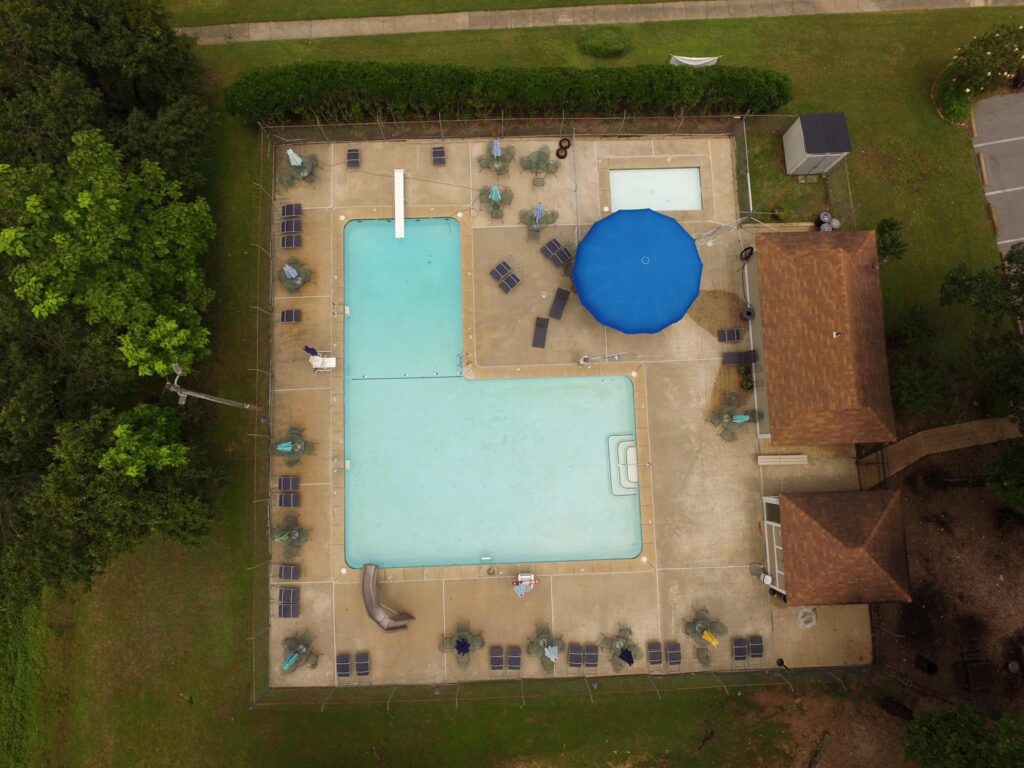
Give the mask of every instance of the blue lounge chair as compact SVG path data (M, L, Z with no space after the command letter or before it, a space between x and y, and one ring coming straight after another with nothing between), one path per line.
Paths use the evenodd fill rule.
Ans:
M361 163L360 150L357 148L351 148L347 150L347 168L352 169L358 169Z
M662 644L658 641L648 641L647 646L648 671L662 671L663 663L663 659Z
M445 149L442 145L441 146L433 147L432 154L433 166L444 166L446 163L446 156Z
M289 581L295 581L299 579L301 574L301 569L300 565L292 564L282 564L278 566L278 573L277 575L279 579Z
M667 666L670 671L679 671L682 664L682 656L680 644L676 641L670 641L665 643L665 648L667 660Z
M286 475L278 477L277 482L277 487L279 491L298 491L300 487L300 480L298 476L292 476Z
M508 671L517 673L521 671L522 652L520 646L508 646L506 650L506 666Z
M292 249L301 247L302 243L302 236L298 234L287 234L282 236L281 241L281 249Z
M349 653L342 653L337 655L336 660L336 674L338 678L349 678L351 675L351 657Z
M302 220L298 218L294 218L292 219L285 219L280 222L280 231L283 233L297 233L302 231Z
M753 635L749 637L749 652L751 660L760 662L763 661L764 653L764 646L763 637L760 635Z
M561 267L568 263L571 259L572 255L568 248L567 248L556 239L551 239L545 245L541 247L541 253L553 263L556 267Z
M490 668L491 672L500 672L504 670L504 650L502 646L491 646L489 651L490 655Z
M568 290L559 287L556 291L549 314L549 317L553 319L561 319L565 308L571 294Z
M287 309L281 311L281 323L294 323L301 322L302 314L300 309Z
M568 646L568 668L582 668L583 664L583 649L582 645L575 643L570 643Z
M286 204L282 206L282 217L284 218L297 217L302 215L302 205L299 203L293 203L291 204Z
M586 644L584 648L584 666L591 669L596 668L598 664L599 656L599 649L597 644Z
M545 317L536 317L535 326L533 337L532 346L536 348L544 348L546 345L546 339L548 328L549 318Z
M355 658L356 673L357 677L370 677L370 657L368 652L357 652Z
M749 656L749 648L747 638L743 637L734 637L732 640L732 660L734 665L747 665Z

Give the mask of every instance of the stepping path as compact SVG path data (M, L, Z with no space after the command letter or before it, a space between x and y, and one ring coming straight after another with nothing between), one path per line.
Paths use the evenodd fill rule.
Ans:
M1024 0L687 0L682 2L649 3L494 11L470 11L430 14L282 21L253 22L177 28L180 34L194 36L200 45L264 41L402 34L428 32L561 26L774 16L809 15L1022 5Z

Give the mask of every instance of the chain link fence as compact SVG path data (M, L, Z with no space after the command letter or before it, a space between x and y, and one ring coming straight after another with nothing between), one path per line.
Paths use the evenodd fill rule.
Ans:
M857 224L845 161L824 180L804 183L785 175L781 136L797 117L793 115L697 116L647 118L626 116L614 118L558 118L384 122L260 127L260 169L256 190L254 319L255 333L253 402L257 405L252 424L254 454L251 534L252 618L251 622L252 706L397 706L403 704L435 702L458 706L459 702L507 701L527 706L530 700L552 697L593 701L607 695L666 696L691 691L717 689L728 695L732 689L778 685L791 687L801 681L833 682L842 680L829 670L748 670L723 673L697 672L669 675L629 675L611 678L525 679L422 686L367 686L326 688L273 688L270 684L270 532L271 528L269 434L272 399L271 375L273 312L273 284L272 233L276 148L283 145L336 142L471 139L541 136L636 137L667 135L712 135L733 137L741 215L762 221L811 221L824 209L853 226Z

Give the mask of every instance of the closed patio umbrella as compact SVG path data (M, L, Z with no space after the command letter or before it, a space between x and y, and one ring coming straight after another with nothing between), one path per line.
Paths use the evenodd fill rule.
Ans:
M500 202L502 198L500 190L497 184L493 184L489 196L490 200L496 203Z

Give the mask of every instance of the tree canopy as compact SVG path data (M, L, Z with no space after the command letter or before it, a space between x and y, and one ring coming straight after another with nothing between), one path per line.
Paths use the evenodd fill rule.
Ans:
M213 299L199 264L215 233L209 206L194 193L202 184L201 159L209 121L191 41L174 35L157 0L0 0L0 276L0 474L7 480L0 489L0 612L30 604L45 583L59 587L91 579L115 556L149 534L189 540L207 528L211 516L206 458L195 444L191 414L164 400L160 379L177 362L187 369L207 356L209 336L201 315Z
M35 317L47 318L71 304L83 309L86 323L116 328L124 360L141 374L168 374L176 361L186 369L207 353L208 332L202 325L201 314L212 298L197 263L213 238L214 227L208 206L203 200L183 201L178 183L168 181L158 164L143 159L138 172L124 171L121 155L94 130L75 134L65 167L40 165L29 169L0 166L0 186L7 191L0 203L5 227L0 232L0 253L14 257L11 278L16 296L26 302Z
M969 307L988 320L997 328L1005 328L1024 316L1024 242L1013 246L1006 255L1002 265L986 270L972 271L962 263L948 273L941 287L940 299L943 304L957 304ZM991 397L1001 402L1005 402L1019 423L1024 423L1024 341L1016 329L1012 328L978 343L975 348L977 366L986 376Z
M0 3L0 158L20 164L59 163L71 149L71 136L84 129L94 126L125 151L127 161L134 166L144 159L158 160L169 177L181 181L190 192L203 185L200 162L212 113L198 96L202 91L199 69L192 52L193 41L172 32L161 4L153 0L7 0Z

